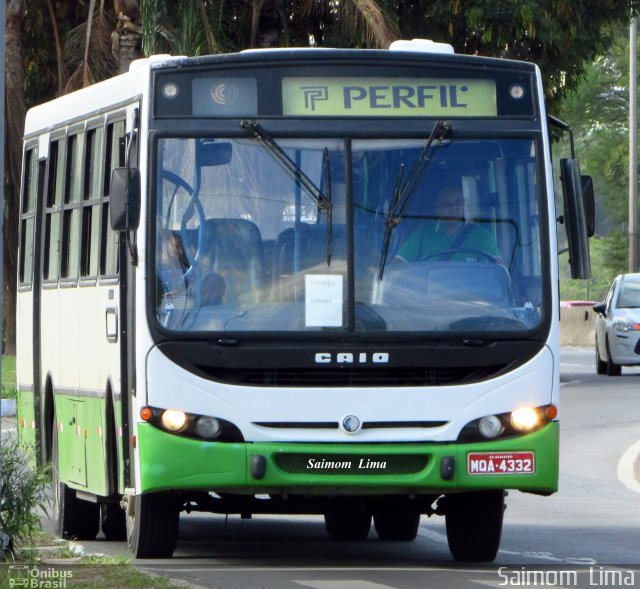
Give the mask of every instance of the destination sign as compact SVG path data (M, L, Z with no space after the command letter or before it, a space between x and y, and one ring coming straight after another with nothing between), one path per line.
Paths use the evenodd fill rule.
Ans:
M283 115L319 117L334 116L369 117L497 117L496 86L495 81L490 79L408 78L352 78L340 77L332 78L286 77L282 79Z

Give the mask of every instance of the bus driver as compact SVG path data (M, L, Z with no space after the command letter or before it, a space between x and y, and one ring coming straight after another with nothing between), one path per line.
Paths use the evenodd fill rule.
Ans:
M399 250L397 258L407 261L416 261L431 258L465 260L472 256L474 260L492 260L501 263L502 257L493 234L479 222L469 222L465 219L464 198L460 183L444 184L438 189L433 206L433 216L422 220L420 224L409 236Z

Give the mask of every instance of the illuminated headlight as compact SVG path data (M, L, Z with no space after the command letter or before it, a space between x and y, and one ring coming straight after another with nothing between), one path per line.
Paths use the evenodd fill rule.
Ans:
M512 411L510 420L513 427L517 430L523 432L530 431L538 426L540 419L538 412L534 408L528 407L523 408Z
M478 424L478 428L481 434L484 438L491 439L495 438L502 434L504 430L504 427L500 419L495 415L489 415L491 416L486 416L480 419Z
M165 410L162 414L161 419L162 425L168 430L174 432L178 432L182 430L186 426L187 422L187 417L185 413L180 411L174 410Z
M195 427L195 431L201 438L209 439L217 437L220 433L222 428L218 419L211 417L203 416L198 418Z

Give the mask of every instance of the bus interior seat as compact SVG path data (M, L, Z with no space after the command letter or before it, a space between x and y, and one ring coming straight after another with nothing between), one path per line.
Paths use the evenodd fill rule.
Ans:
M275 300L291 300L302 294L303 290L298 283L301 278L300 273L314 268L318 273L328 273L332 272L332 267L327 266L327 228L325 224L319 225L301 224L296 227L287 228L279 234L273 249L272 268L274 294ZM333 225L332 232L332 260L344 259L346 256L345 225Z
M205 220L205 248L201 255L200 264L204 287L208 274L218 275L223 282L222 287L214 281L214 291L221 292L222 303L252 303L261 301L264 284L264 261L261 235L257 226L249 220L241 219L213 218Z

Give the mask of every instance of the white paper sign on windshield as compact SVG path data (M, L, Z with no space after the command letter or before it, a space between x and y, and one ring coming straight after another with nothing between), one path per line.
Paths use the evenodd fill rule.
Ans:
M305 326L310 327L341 327L343 323L343 277L339 275L314 275L305 275Z

